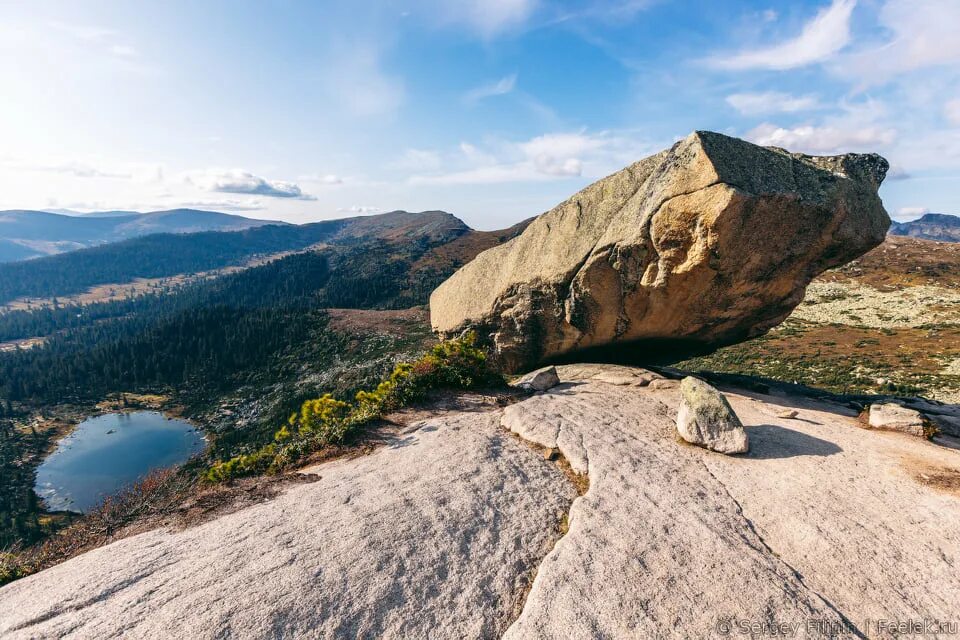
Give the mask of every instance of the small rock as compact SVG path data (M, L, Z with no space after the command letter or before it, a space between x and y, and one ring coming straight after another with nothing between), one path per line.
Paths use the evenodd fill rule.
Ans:
M798 413L796 410L784 410L777 413L777 418L788 419L793 419L797 417Z
M870 404L868 418L868 424L872 428L898 431L920 437L926 437L928 433L927 424L921 413L915 410L892 403Z
M634 375L627 375L603 371L593 377L592 380L598 381L617 386L625 386L637 384L640 381L638 376Z
M637 376L637 377L633 384L639 387L649 386L652 381L658 380L662 380L663 377L655 373L650 372L646 372Z
M686 376L680 384L681 402L677 417L677 431L684 440L717 452L729 454L747 452L749 448L748 436L741 422L732 409L724 396L712 386L696 378Z
M556 460L559 456L559 449L555 447L551 448L546 448L543 453L544 460L552 461Z
M551 366L536 370L525 375L515 382L514 385L520 388L536 391L545 391L559 384L560 380L555 366Z
M659 378L650 381L648 384L649 389L657 390L674 389L678 387L680 383L676 380L663 378Z

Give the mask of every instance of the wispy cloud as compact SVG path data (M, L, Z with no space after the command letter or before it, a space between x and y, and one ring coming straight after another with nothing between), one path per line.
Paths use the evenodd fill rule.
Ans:
M409 178L409 184L421 185L495 184L548 181L581 177L586 174L593 178L604 175L648 154L651 148L630 138L605 132L591 134L585 132L544 134L522 142L502 142L485 151L470 143L461 143L458 152L445 157L444 165L457 168L448 172L414 175Z
M123 34L114 29L97 25L73 24L55 21L48 24L53 31L73 40L84 47L120 58L127 59L139 57L139 51L125 39Z
M453 24L465 26L484 38L491 38L524 25L534 13L540 4L539 0L426 0L422 9L442 24Z
M275 198L286 198L302 200L316 200L315 196L305 194L297 184L290 182L275 180L269 180L247 171L239 170L210 171L188 176L188 181L208 191L228 193L257 195Z
M183 201L177 203L177 206L183 208L190 208L219 211L256 211L263 210L265 207L261 200L255 199L247 201L243 201L226 199L213 199L211 200Z
M759 115L775 113L792 113L816 109L821 106L817 97L813 95L794 96L786 93L771 91L759 93L738 93L727 96L726 102L743 115Z
M866 46L839 59L832 68L836 73L864 84L884 82L900 74L919 69L960 63L960 40L957 36L957 30L960 23L960 3L955 0L886 0L879 14L879 24L889 35L886 39L876 44Z
M353 205L349 207L339 207L337 211L343 213L368 214L377 213L382 212L382 209L378 207L370 206Z
M708 59L707 63L716 68L730 70L766 69L782 70L795 68L826 61L846 46L850 41L850 19L857 0L834 0L830 6L819 11L816 16L805 25L799 35L784 42L764 47L744 50L729 54L718 54Z
M100 42L115 37L118 33L113 29L101 26L85 24L74 24L57 21L52 21L48 25L53 29L76 39L91 42Z
M955 99L947 102L944 106L943 112L946 119L951 125L960 127L960 99Z
M517 78L517 74L515 73L504 77L494 82L485 84L477 87L467 92L463 97L464 102L468 104L474 104L487 98L509 94L513 91L516 85Z
M81 178L97 178L130 179L134 176L130 172L104 168L81 162L72 161L62 162L26 162L15 160L4 160L3 165L8 168L14 170L56 173Z

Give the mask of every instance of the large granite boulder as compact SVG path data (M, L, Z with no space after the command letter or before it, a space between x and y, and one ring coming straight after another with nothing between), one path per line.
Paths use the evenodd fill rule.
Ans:
M519 237L480 254L435 290L430 300L432 327L445 337L472 329L491 346L500 365L507 371L530 369L546 361L569 359L574 351L605 349L613 355L642 354L665 342L704 351L759 335L781 322L802 299L806 285L820 272L856 258L882 242L890 221L876 192L888 169L888 162L874 153L815 157L760 146L713 132L695 132L670 148L596 182L533 221Z

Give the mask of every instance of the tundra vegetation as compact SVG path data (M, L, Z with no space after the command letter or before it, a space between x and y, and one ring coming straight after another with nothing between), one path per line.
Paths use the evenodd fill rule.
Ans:
M283 473L305 463L315 454L335 453L361 441L363 428L375 424L386 414L424 400L434 391L498 387L505 379L489 367L485 351L475 346L476 335L468 334L460 338L436 344L415 361L398 363L392 372L374 388L357 392L352 401L341 400L328 393L306 400L275 433L273 441L256 449L204 467L202 460L195 460L181 468L157 471L116 495L109 497L98 507L35 545L10 544L0 552L0 584L14 580L110 541L125 531L134 532L163 522L164 518L181 511L191 502L225 501L235 497L229 490L209 490L209 486L254 475Z
M469 333L461 338L442 342L432 347L427 354L411 363L405 362L397 365L389 376L373 389L358 391L353 402L341 401L329 393L304 401L299 411L290 415L287 421L274 435L273 441L251 453L238 455L210 466L205 475L207 481L218 482L248 475L280 472L293 466L307 456L332 445L340 445L354 437L361 428L381 418L384 414L423 400L430 391L441 389L465 389L502 384L504 379L487 367L486 352L475 346L476 334Z

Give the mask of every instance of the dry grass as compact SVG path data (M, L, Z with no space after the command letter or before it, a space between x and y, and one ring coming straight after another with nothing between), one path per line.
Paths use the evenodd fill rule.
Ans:
M350 334L365 334L375 332L389 333L399 335L406 335L411 328L420 328L429 324L429 312L425 306L399 310L338 309L327 309L330 322L330 328L335 331Z
M762 376L841 392L921 395L952 403L960 402L960 339L960 245L897 237L891 239L853 263L821 275L809 288L805 300L785 323L758 339L725 348L709 356L680 363L680 367Z
M853 281L882 291L897 290L907 287L929 285L955 289L960 288L960 272L957 268L960 263L960 243L945 243L906 237L888 236L884 243L862 257L842 267L822 275L817 281L826 282Z
M934 465L918 459L908 458L902 462L903 466L918 483L944 493L960 496L960 468L940 465Z

